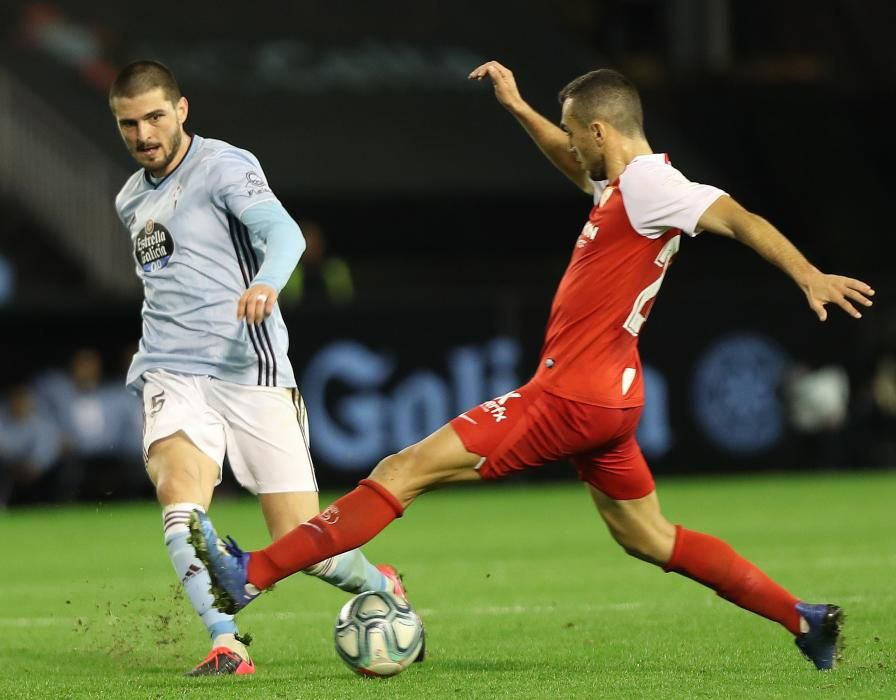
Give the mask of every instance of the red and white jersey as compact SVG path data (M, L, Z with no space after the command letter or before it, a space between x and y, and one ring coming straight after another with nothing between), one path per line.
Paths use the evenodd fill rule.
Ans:
M536 379L552 394L584 403L615 408L643 405L643 388L637 338L662 284L667 268L679 248L681 232L696 236L699 217L725 192L711 186L691 182L671 166L665 153L635 157L614 182L594 181L594 204L554 298Z

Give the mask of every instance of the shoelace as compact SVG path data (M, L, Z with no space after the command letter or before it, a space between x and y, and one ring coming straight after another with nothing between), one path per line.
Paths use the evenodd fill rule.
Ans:
M237 544L233 539L233 538L228 535L224 539L225 548L230 555L238 558L242 559L245 553Z
M223 540L226 551L232 556L242 561L246 555L244 551L237 544L233 539L233 538L228 535ZM256 589L253 591L246 590L250 584L247 583L242 593L244 601L249 601L261 592Z

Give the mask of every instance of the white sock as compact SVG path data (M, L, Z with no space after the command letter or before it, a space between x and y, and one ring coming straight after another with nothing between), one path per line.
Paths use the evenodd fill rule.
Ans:
M196 556L193 547L187 540L189 533L188 524L190 513L194 510L205 511L201 506L191 503L176 503L164 507L162 515L165 544L172 564L192 606L200 617L212 640L222 635L237 635L238 631L233 616L218 611L213 604L213 598L210 592L211 581L206 568Z
M392 582L370 563L359 549L354 549L335 556L306 569L304 573L317 577L345 591L353 593L360 593L366 591L392 591Z
M246 646L241 640L237 638L235 634L225 633L217 636L212 639L212 648L225 647L238 654L243 660L250 660L250 655Z

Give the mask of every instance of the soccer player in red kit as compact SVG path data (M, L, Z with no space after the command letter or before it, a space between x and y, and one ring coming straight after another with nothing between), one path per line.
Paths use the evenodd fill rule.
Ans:
M843 613L838 606L802 602L719 539L669 523L660 510L653 478L636 442L635 433L643 403L642 375L636 341L682 237L706 231L738 239L792 277L821 321L826 320L825 304L834 303L856 318L862 316L853 304L870 306L873 289L859 280L820 273L771 223L747 211L718 188L687 181L664 154L654 153L645 138L639 93L625 77L612 70L597 70L575 79L561 91L562 116L560 128L533 110L520 96L512 72L493 60L471 71L470 79L491 79L498 101L515 116L549 160L592 197L593 205L554 299L539 367L528 384L462 414L420 442L382 460L360 486L262 551L242 552L232 540L221 541L205 513L196 512L191 523L192 542L211 573L217 604L227 612L236 612L277 581L340 552L362 546L402 513L417 496L439 483L497 478L562 458L571 460L615 540L631 555L701 583L737 605L783 625L794 636L798 647L820 670L834 667Z

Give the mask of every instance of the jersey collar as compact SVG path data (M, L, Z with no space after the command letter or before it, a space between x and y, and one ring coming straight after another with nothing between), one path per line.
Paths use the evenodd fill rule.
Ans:
M153 179L148 170L144 169L144 181L146 185L153 189L158 189L169 180L169 178L181 168L198 148L203 139L197 135L193 134L189 134L191 142L187 152L175 168L169 173L158 181Z
M671 161L669 157L668 153L651 153L653 154L641 155L637 156L632 159L631 163L638 161L653 161L662 162L666 164L671 164Z
M626 166L617 178L611 183L608 185L615 187L619 185L619 181L623 172L637 162L657 162L667 164L671 164L671 161L667 153L654 153L650 154L635 156Z

